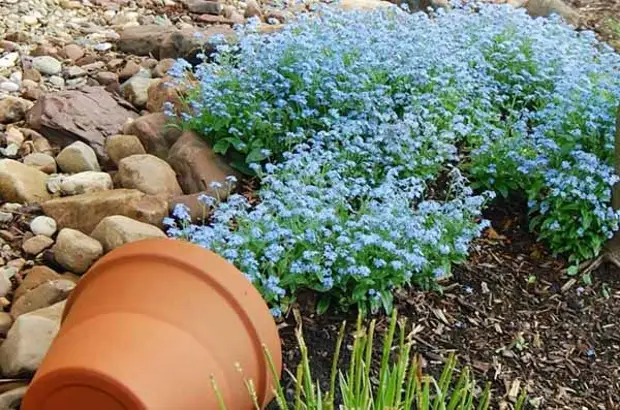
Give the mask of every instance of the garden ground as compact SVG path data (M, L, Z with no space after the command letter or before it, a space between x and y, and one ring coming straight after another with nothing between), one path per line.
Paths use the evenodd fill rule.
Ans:
M527 224L520 205L496 204L487 214L493 226L482 239L475 242L470 260L455 269L453 278L444 284L444 295L412 290L398 295L398 309L414 328L415 349L426 361L430 372L446 359L450 352L456 352L462 364L470 364L479 379L493 380L494 396L498 401L491 408L505 408L516 395L517 387L527 386L531 398L544 409L619 409L620 400L620 272L607 265L594 272L592 285L586 286L573 279L568 280L563 271L564 264L546 253L545 249L527 232ZM314 316L311 300L301 303L304 330L316 376L326 382L340 323L346 319L353 327L355 315L343 316L331 312L321 316ZM293 369L298 359L294 334L295 320L291 314L280 326L284 342L284 358L288 369ZM386 318L380 316L378 328L385 327Z

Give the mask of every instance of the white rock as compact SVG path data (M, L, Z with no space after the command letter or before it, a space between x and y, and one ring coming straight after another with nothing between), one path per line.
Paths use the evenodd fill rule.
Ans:
M152 225L137 221L128 217L117 215L104 218L96 227L92 232L91 236L100 242L103 246L106 253L125 244L145 239L154 238L165 238L166 236L162 230Z
M13 219L13 214L8 212L0 212L0 223L6 223L4 224L11 222Z
M42 235L46 236L51 237L53 236L57 229L57 225L54 219L46 216L38 216L32 220L30 224L30 228L32 232L36 235Z
M34 25L38 23L38 20L36 16L32 15L26 15L22 17L22 19L23 23L27 25Z
M105 172L86 171L76 174L61 178L59 187L62 194L67 195L76 195L113 189L113 184L111 176Z
M20 71L15 71L10 75L9 79L13 82L17 84L20 84L23 78L23 73Z
M49 82L55 87L60 88L64 87L65 83L64 79L62 77L55 75L54 75L49 78Z
M21 401L27 390L29 386L22 386L5 392L0 395L0 409L5 410L16 410L20 408Z
M112 48L112 44L108 42L103 42L105 43L99 43L94 46L94 50L102 52L110 50Z
M6 296L12 289L12 285L11 278L18 273L18 269L14 267L6 266L0 268L0 297Z
M20 87L19 85L11 81L2 81L4 82L0 82L0 90L4 91L5 92L15 92L19 91Z
M4 376L9 377L19 376L25 373L32 374L37 370L41 363L60 327L60 322L65 303L64 301L47 308L41 309L19 316L9 331L6 339L0 347L0 366Z
M76 173L86 171L100 171L100 167L98 163L96 155L93 149L82 141L76 141L62 150L56 159L58 165L63 172L70 173Z
M19 53L17 52L11 52L0 58L0 70L14 67L19 59Z
M62 70L62 66L61 62L54 58L50 56L41 56L33 58L32 64L33 68L46 75L55 75L59 74Z
M53 249L54 257L57 262L72 272L80 274L86 272L91 265L103 254L103 248L100 242L79 231L68 228L63 228L58 235L56 243Z

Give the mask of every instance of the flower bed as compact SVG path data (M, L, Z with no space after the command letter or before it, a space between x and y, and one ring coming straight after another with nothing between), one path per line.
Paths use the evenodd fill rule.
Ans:
M508 6L483 6L478 9L463 8L429 17L425 13L409 14L395 8L371 13L343 12L324 8L319 16L305 17L270 36L258 35L251 26L240 29L238 45L221 44L214 62L202 64L193 71L200 84L191 94L192 115L183 116L184 125L200 133L241 171L260 176L259 203L253 208L244 197L233 194L227 202L205 204L216 208L208 225L189 225L180 211L177 220L168 220L170 236L184 237L221 254L245 272L277 312L287 306L301 288L321 292L320 310L332 303L390 309L392 289L409 284L433 285L435 278L448 275L452 264L465 260L469 244L486 226L480 212L495 192L506 196L518 191L528 196L532 227L554 252L567 254L575 262L594 256L618 226L619 214L610 209L610 194L615 178L611 167L615 110L620 94L619 57L588 33L578 33L558 21L534 20ZM176 72L181 77L188 64L180 62Z

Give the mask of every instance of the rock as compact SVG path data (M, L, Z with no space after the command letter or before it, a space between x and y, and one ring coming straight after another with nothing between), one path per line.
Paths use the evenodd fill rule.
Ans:
M244 15L245 18L249 18L256 17L260 19L261 20L263 20L263 17L262 12L258 3L256 0L247 0L246 4L247 6Z
M23 133L20 129L16 127L11 126L5 131L5 136L7 144L14 144L18 146L21 146L24 142L26 138Z
M75 195L95 192L109 190L113 188L112 178L108 173L91 171L87 171L60 178L59 189L63 195Z
M190 0L187 2L187 6L190 12L200 14L206 14L219 15L222 9L222 5L217 1L201 0Z
M11 280L19 271L19 269L15 267L9 266L5 266L0 269L0 297L4 297L8 295L11 291L13 287Z
M338 4L340 7L346 10L355 10L370 11L386 7L394 7L394 5L388 1L378 0L341 0Z
M64 279L44 282L35 288L27 292L18 299L13 302L10 313L13 318L17 319L22 315L34 311L45 308L62 301L66 299L70 293L76 286L74 282Z
M86 76L89 73L81 67L77 66L71 66L67 68L66 68L64 72L64 75L68 78L73 79Z
M115 189L117 190L103 191L54 199L43 203L42 208L45 214L55 219L60 228L68 227L89 234L104 217L115 215L122 215L150 224L161 226L161 221L168 213L168 204L164 198L147 195L137 190L125 189Z
M18 410L20 407L23 398L28 388L27 386L22 386L3 392L5 393L0 394L0 409L5 410Z
M28 80L36 82L34 83L38 83L40 82L42 78L40 72L34 69L30 68L26 68L23 72L23 80Z
M53 152L54 152L48 140L44 137L39 134L35 131L31 130L27 130L31 136L29 137L32 141L32 143L35 153L41 153L46 154L52 156Z
M132 77L137 74L140 70L141 66L133 60L129 60L126 64L125 66L118 75L119 79L122 81L124 81Z
M56 75L60 73L62 69L62 64L58 60L53 57L49 56L41 56L39 57L35 57L32 61L32 67L41 73L47 75Z
M23 158L23 162L24 164L35 168L47 174L52 174L57 172L57 165L55 159L49 155L42 153L32 153Z
M9 69L15 66L20 56L19 52L12 52L7 54L0 58L0 70Z
M232 42L235 38L235 34L232 28L228 26L221 25L208 27L206 30L200 31L194 28L184 29L169 33L163 37L160 45L159 56L161 59L172 58L183 58L187 60L191 63L197 63L201 61L196 55L204 53L208 55L215 51L216 45L209 41L214 36L219 35L223 35L227 41Z
M210 215L211 211L199 198L203 195L210 195L206 192L202 192L198 193L178 196L170 199L169 204L169 212L172 213L177 204L182 204L186 206L189 212L192 222L196 223L205 222L206 218Z
M28 114L28 122L31 128L43 133L55 144L64 147L78 140L86 143L92 147L103 162L108 161L104 149L105 140L108 136L118 134L123 124L129 119L135 118L138 114L121 106L117 100L102 87L85 87L79 90L74 90L51 93L40 99Z
M123 30L120 34L120 39L118 43L118 48L125 53L141 56L147 56L151 55L156 58L159 58L159 46L165 36L176 29L172 26L152 25L141 25L143 26L130 27Z
M579 26L580 20L580 16L577 10L571 7L561 0L528 0L525 6L528 13L533 17L548 17L554 14L558 14L567 22L575 27Z
M19 91L20 87L19 85L11 81L2 81L4 82L0 82L0 90L6 92L6 93L10 93Z
M214 152L202 139L192 132L185 132L171 148L168 158L168 162L178 175L180 184L184 192L189 194L205 191L210 192L214 191L210 187L211 182L219 182L225 185L226 177L238 175L228 164L225 160ZM225 192L220 192L220 194L225 194Z
M0 212L0 223L5 224L12 222L13 218L13 214L8 212Z
M180 195L183 193L177 179L174 171L166 161L152 155L146 154L144 155L133 155L122 159L119 163L119 178L123 188L134 188L148 194L169 196Z
M53 236L57 229L57 225L54 219L44 216L37 216L31 221L30 226L31 231L36 235L42 235L46 236L51 237Z
M126 127L124 127L124 134L134 135L139 138L147 153L154 155L160 158L165 159L168 155L168 151L171 144L170 143L176 131L172 129L166 129L167 119L164 113L155 113L153 114L148 114L139 118Z
M37 235L25 241L22 246L23 251L27 254L32 255L37 255L54 244L54 240L47 236L41 235Z
M10 159L0 160L0 199L11 202L26 203L38 203L51 198L46 188L46 183L47 175L37 169Z
M220 15L202 14L196 18L197 21L209 24L225 24L231 26L237 23L230 19ZM245 20L241 14L241 25Z
M143 108L146 106L148 98L148 90L151 85L159 80L143 77L136 75L120 86L121 93L124 98L138 108Z
M65 228L60 231L53 249L55 261L72 272L81 274L87 271L92 265L103 253L103 248L101 243L97 240L79 231L73 229Z
M28 100L35 101L39 99L44 95L44 91L35 83L29 80L24 80L22 84L22 88L21 97Z
M10 328L13 323L13 319L11 315L9 313L5 312L0 312L0 334L1 336L5 336L8 332ZM5 408L1 406L2 400L2 395L0 395L0 409Z
M54 76L50 76L48 80L50 84L54 87L61 89L65 86L65 81L63 77L56 75L52 75Z
M5 98L0 100L0 124L6 124L18 122L24 119L28 111L33 107L33 103L29 101L22 98L9 96Z
M86 171L100 171L100 167L95 153L93 149L82 141L76 141L62 150L57 157L56 160L59 167L63 172L70 173L76 173Z
M98 72L95 78L100 84L105 86L110 85L118 85L119 83L119 78L117 74L111 72L105 71L101 71L103 72Z
M170 78L167 77L160 80L153 80L147 91L147 97L148 97L146 105L147 110L152 113L157 112L163 112L165 108L165 103L171 103L176 109L177 114L181 109L183 104L178 90L173 86Z
M124 158L134 155L146 154L146 152L139 138L134 135L126 135L120 134L118 135L114 135L107 138L105 148L108 156L116 165Z
M177 60L173 59L165 59L160 61L159 61L155 68L153 69L153 73L155 77L165 77L170 69L173 67Z
M113 46L111 43L107 42L101 42L103 43L99 43L94 46L93 49L100 52L105 52L110 50Z
M85 53L83 48L76 44L67 44L62 50L62 54L67 58L74 62L78 60L83 57Z
M117 215L105 218L100 222L94 230L91 235L102 243L106 253L125 244L145 239L154 238L165 238L166 236L162 230L156 227L124 216Z
M5 377L14 377L34 373L41 363L60 327L60 322L65 303L61 302L52 306L22 315L17 319L9 331L6 339L0 347L0 366Z
M61 275L60 275L53 270L43 265L38 265L23 273L25 277L14 293L14 301L20 298L28 292L34 289L45 282L53 281L62 279Z

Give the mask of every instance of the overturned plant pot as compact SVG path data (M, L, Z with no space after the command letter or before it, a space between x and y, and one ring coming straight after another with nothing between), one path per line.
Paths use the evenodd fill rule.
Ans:
M22 405L22 410L74 410L87 408L91 410L202 410L219 408L216 393L212 386L213 379L228 409L253 410L252 400L244 384L244 379L252 379L262 408L273 398L272 378L262 345L268 349L279 372L281 367L281 347L275 324L265 303L247 279L228 262L211 252L189 243L168 239L154 239L131 243L113 251L96 263L82 279L67 301L61 329L29 388Z

